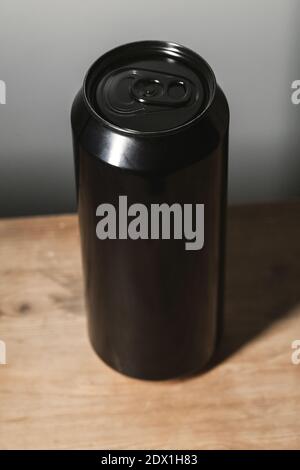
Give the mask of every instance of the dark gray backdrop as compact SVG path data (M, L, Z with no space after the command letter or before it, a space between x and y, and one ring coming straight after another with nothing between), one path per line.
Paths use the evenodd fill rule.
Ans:
M125 42L144 39L166 39L181 43L200 53L211 65L230 102L231 124L229 194L231 202L263 201L294 198L300 195L300 144L299 140L300 108L291 103L291 82L300 78L300 0L108 0L25 0L2 0L0 6L0 79L5 80L7 87L7 104L0 104L0 216L63 212L74 210L74 185L69 113L73 97L81 84L85 71L96 58L108 49Z

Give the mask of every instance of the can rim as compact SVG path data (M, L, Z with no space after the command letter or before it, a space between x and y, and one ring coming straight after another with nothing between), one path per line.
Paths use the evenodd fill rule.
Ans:
M83 95L84 101L89 111L97 121L101 122L105 126L113 129L121 134L141 136L146 137L166 135L179 132L195 124L203 118L210 108L215 97L217 85L215 74L210 66L199 54L188 48L177 43L169 41L147 40L142 41L137 41L128 43L115 47L99 57L89 68L84 78L83 85ZM157 52L163 52L178 57L184 57L192 61L196 61L198 66L198 71L200 69L207 82L209 93L207 102L198 114L186 122L175 127L168 129L153 131L143 131L121 127L113 123L106 119L101 114L97 113L89 99L88 87L90 86L89 82L95 70L99 67L100 63L112 56L123 51L128 50L128 48L134 49L145 48L151 49Z

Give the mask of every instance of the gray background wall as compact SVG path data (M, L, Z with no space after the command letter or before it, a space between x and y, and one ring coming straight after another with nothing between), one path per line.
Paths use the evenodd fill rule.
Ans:
M291 104L291 82L300 78L300 0L295 0L87 0L0 0L0 79L5 80L7 87L7 104L0 106L0 216L62 212L74 210L74 185L69 113L73 97L80 86L86 69L103 52L122 43L142 39L166 39L181 43L200 53L212 66L219 82L228 96L231 109L231 122L229 196L231 202L265 201L294 198L300 195L300 107Z

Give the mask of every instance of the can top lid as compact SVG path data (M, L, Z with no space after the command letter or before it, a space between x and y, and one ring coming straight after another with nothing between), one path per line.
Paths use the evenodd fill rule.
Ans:
M175 43L159 41L142 41L128 44L115 48L98 59L89 70L84 81L84 96L91 112L106 125L122 132L138 134L157 134L166 133L178 130L193 123L203 115L213 101L216 85L215 77L210 67L200 56L188 49Z

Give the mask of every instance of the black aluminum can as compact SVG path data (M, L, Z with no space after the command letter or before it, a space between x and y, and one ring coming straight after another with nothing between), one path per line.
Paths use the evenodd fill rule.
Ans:
M168 379L199 371L207 365L215 350L221 332L224 276L225 217L226 205L229 111L225 96L216 82L213 71L201 57L187 48L174 43L158 41L143 41L120 46L99 58L88 71L82 87L74 101L71 113L79 216L88 317L89 336L96 353L110 366L127 375L144 379ZM195 240L187 237L187 214L193 217ZM162 208L166 211L154 220L154 208ZM138 219L140 206L147 209L143 219ZM202 230L197 221L197 207L202 215Z

